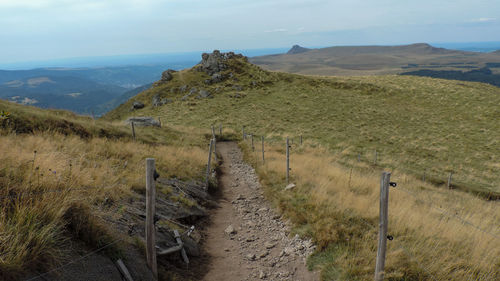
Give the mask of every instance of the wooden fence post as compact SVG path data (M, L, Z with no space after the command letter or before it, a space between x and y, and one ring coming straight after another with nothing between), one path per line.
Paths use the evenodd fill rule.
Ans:
M261 137L262 145L262 159L264 165L265 162L265 157L264 152L265 154L264 145L264 136Z
M449 175L447 185L448 189L452 189L452 181L453 171L451 171Z
M131 126L133 138L134 142L136 140L136 136L135 131L134 122L131 122Z
M300 136L300 145L304 144L303 143L303 138L301 134Z
M361 157L359 153L357 157L357 162L360 162L360 159Z
M220 124L219 127L219 138L222 138L223 134L222 133L222 124Z
M146 231L146 242L147 262L153 274L156 279L158 278L157 263L156 251L155 234L155 227L154 223L155 209L156 195L154 175L155 169L155 158L147 158L146 161Z
M252 133L251 137L251 141L252 151L255 151L254 142L254 136Z
M383 281L384 275L385 262L387 242L388 214L389 189L390 179L391 173L387 172L383 172L381 177L380 190L380 213L379 228L378 247L376 263L375 274L375 281Z
M212 136L213 139L216 139L215 133L215 129L214 126L211 126Z
M286 141L286 182L288 185L289 181L289 173L290 169L289 164L289 150L290 146L289 143L289 139L287 136Z
M213 142L214 142L213 139L211 139L209 148L208 161L206 173L206 179L205 186L206 190L208 190L210 174L211 170L211 160L212 156Z
M424 171L422 180L425 184L426 178L426 171Z
M213 138L213 150L215 163L216 163L218 162L217 157L216 146L216 142L217 142L215 138Z

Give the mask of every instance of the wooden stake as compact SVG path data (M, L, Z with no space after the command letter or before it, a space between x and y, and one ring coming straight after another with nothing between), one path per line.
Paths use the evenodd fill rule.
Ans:
M262 145L262 161L264 165L265 162L265 157L264 152L265 154L264 143L264 136L261 137Z
M154 222L155 210L156 194L154 177L155 165L155 158L147 158L146 161L146 231L146 242L147 262L153 274L156 279L158 278L157 263L156 255L155 230Z
M222 138L223 134L222 133L222 124L220 124L219 127L219 138Z
M133 138L134 142L136 140L136 136L135 131L134 122L131 122L131 126Z
M357 159L358 162L360 162L360 156L361 158L360 154L358 154Z
M448 179L447 185L448 189L452 189L452 180L453 172L450 172Z
M304 144L303 143L303 138L301 134L300 136L300 145Z
M348 184L348 188L350 188L351 184L350 186L351 183L351 181L352 175L353 167L351 167L350 172Z
M375 274L375 281L383 281L384 275L385 262L387 242L388 214L389 187L391 173L383 172L381 177L380 190L380 215L379 228L378 247L376 263Z
M214 160L216 164L218 162L217 158L216 149L216 144L217 142L215 138L213 140L213 146Z
M212 136L213 139L216 139L215 131L214 126L211 126Z
M206 173L206 179L205 186L206 190L208 190L210 174L211 170L211 163L213 144L213 139L211 139L209 148L208 161Z
M252 133L251 137L251 141L252 151L255 151L254 142L254 136Z
M286 141L286 182L288 185L289 181L289 173L290 169L289 164L289 150L290 146L289 143L289 139L287 136Z
M425 170L423 176L422 180L425 184L426 178L426 172Z

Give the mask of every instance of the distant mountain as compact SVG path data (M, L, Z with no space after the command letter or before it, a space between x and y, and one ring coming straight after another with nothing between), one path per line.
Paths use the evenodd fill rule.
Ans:
M363 75L386 74L396 74L410 70L432 69L437 70L469 70L482 68L492 63L500 63L500 53L479 53L439 48L423 43L409 45L393 46L338 46L304 51L300 53L253 57L250 61L267 69L271 70L305 74L326 75Z
M101 113L105 113L115 108L129 100L131 98L146 90L147 90L152 87L153 83L149 83L149 84L144 85L128 91L106 103L98 106L97 112Z
M305 48L298 45L294 45L287 53L288 54L297 54L306 52L312 49Z
M0 98L7 99L18 103L35 105L44 108L54 108L65 109L84 114L88 114L92 112L97 115L102 114L125 101L126 99L120 99L121 95L126 94L127 90L132 90L160 79L162 71L171 67L163 65L141 65L137 66L105 67L99 68L43 68L28 70L0 70Z
M96 109L98 105L108 102L108 101L118 97L126 91L125 88L113 85L108 85L100 84L90 80L82 78L69 76L70 77L60 76L36 76L22 79L13 80L0 84L0 98L6 99L17 103L33 105L44 108L59 108L71 110L78 113L90 113Z

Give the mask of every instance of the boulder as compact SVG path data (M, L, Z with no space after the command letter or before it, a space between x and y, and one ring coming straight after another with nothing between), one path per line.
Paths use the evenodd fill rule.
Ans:
M200 98L207 98L211 97L211 93L203 89L200 89L199 93L197 97Z
M133 103L131 109L132 110L141 109L145 107L145 106L142 102L136 101L134 102Z
M188 89L188 85L184 85L180 87L179 90L180 92L184 92Z
M162 74L161 80L159 81L163 82L167 82L173 79L173 77L172 73L176 72L175 70L169 69L165 71Z
M166 104L172 102L172 100L165 98L161 98L159 94L155 94L157 95L153 96L152 101L153 106L158 107L156 106L161 106Z
M131 124L133 121L134 125L135 126L155 126L160 127L160 122L152 117L130 117L124 122L127 124Z

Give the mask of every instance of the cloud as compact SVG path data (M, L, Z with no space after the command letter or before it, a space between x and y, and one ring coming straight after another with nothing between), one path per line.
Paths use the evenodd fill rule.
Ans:
M486 22L493 22L498 20L496 18L492 18L482 17L480 18L479 18L471 20L471 22L481 22L479 23Z
M278 28L276 29L263 31L266 33L282 32L287 32L288 30L289 29L282 28Z

